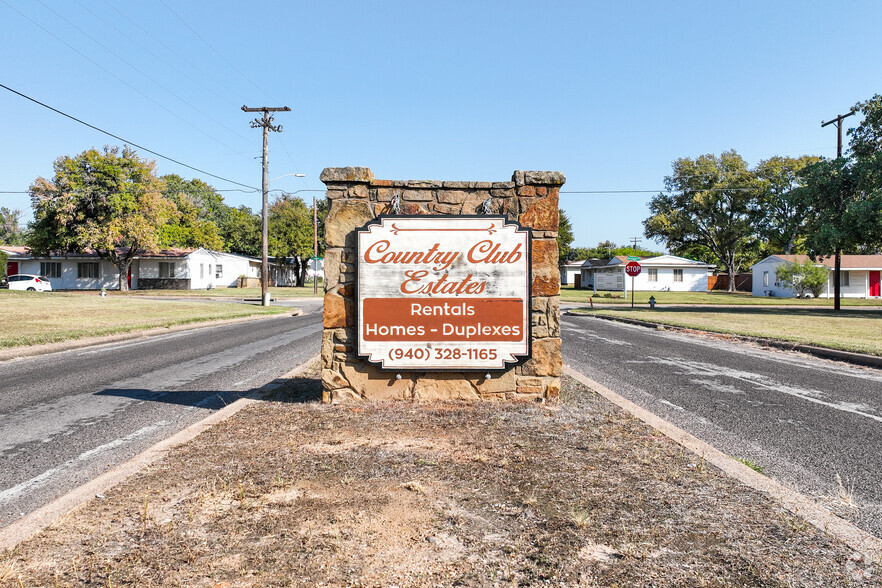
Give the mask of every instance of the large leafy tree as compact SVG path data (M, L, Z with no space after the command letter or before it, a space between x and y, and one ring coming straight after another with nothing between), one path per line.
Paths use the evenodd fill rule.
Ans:
M261 249L262 229L260 216L252 212L250 208L243 205L238 208L229 208L219 227L220 233L227 251L242 255L261 256Z
M574 239L572 224L569 218L562 209L559 212L559 222L557 239L559 252L559 264L563 264L576 258L574 256L575 251L572 247L572 243Z
M13 245L20 245L24 243L25 235L20 226L21 211L10 209L6 207L0 207L0 244Z
M651 216L644 221L645 236L663 241L669 250L676 254L695 256L703 252L726 270L730 275L734 275L756 255L759 241L752 221L758 189L758 182L742 157L733 150L717 156L710 154L693 158L682 158L672 162L673 174L664 178L667 192L654 197L649 204ZM729 289L734 290L734 280L729 280Z
M160 246L163 226L175 216L175 205L161 195L162 183L155 173L155 162L140 158L129 148L105 147L103 151L91 149L77 155L60 157L54 163L53 180L38 177L30 188L34 217L28 244L35 253L70 252L92 249L101 257L110 261L119 269L119 290L127 290L127 274L133 258Z
M822 158L815 156L802 156L798 158L775 156L759 163L754 170L758 180L760 189L756 203L754 222L758 233L762 237L769 251L788 254L804 252L804 228L806 217L809 211L804 200L798 196L797 188L802 184L798 172L807 166L818 162Z
M276 258L277 263L281 265L288 265L289 259L294 266L297 286L304 285L307 274L309 260L313 253L314 245L313 213L311 207L307 206L303 200L295 196L283 194L272 203L268 211L269 233L268 247L270 255Z
M840 253L877 252L882 244L882 96L876 95L871 99L854 106L865 116L858 127L849 130L850 139L849 152L845 157L820 161L801 170L800 177L804 184L797 194L809 211L806 222L806 246L813 256L835 255L834 285L835 309L840 309Z

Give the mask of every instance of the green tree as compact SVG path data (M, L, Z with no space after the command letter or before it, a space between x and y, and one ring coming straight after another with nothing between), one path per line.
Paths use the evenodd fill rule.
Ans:
M135 152L126 146L121 149L105 147L102 153L92 148L74 157L64 156L55 160L53 180L38 177L30 188L34 218L27 245L36 253L71 252L92 249L101 257L110 261L119 269L119 289L127 290L127 274L133 258L159 247L163 227L175 214L175 205L161 195L162 183L155 173L155 162L139 158Z
M237 208L228 207L218 229L226 251L242 255L253 256L261 256L262 229L260 216L252 212L249 207L243 205Z
M227 251L245 256L261 256L262 229L260 216L252 212L250 208L243 205L238 208L229 208L225 217L221 222L219 230Z
M558 235L557 239L559 251L559 264L563 265L567 262L575 259L574 255L574 251L571 246L574 239L573 231L571 222L563 209L559 210L559 220Z
M187 193L178 193L172 201L176 206L176 211L171 220L163 227L159 241L162 247L170 247L193 248L203 247L210 250L221 251L224 247L223 240L220 235L218 226L212 221L203 216L203 212Z
M828 278L828 267L815 263L812 259L808 258L801 262L787 263L780 265L776 271L776 279L795 291L798 297L804 297L806 292L811 292L816 299L823 292Z
M858 127L849 130L850 139L849 152L845 157L820 161L803 169L799 174L804 184L797 193L809 211L806 224L806 246L813 256L833 255L835 259L834 280L834 309L840 309L840 293L839 288L841 268L840 253L877 252L882 245L882 96L876 95L870 100L856 104L854 108L865 115Z
M0 244L13 245L20 245L24 243L25 234L20 225L21 211L10 209L6 207L0 207Z
M865 159L875 157L882 151L882 95L876 94L869 100L857 103L853 109L862 113L864 117L857 127L848 130L849 139L849 147L853 156L857 159Z
M285 267L290 259L294 267L296 279L296 286L303 286L307 275L309 259L313 253L314 242L313 219L312 209L305 204L303 200L295 196L284 194L272 202L268 212L269 234L268 247L270 255L276 258L277 263Z
M804 199L800 198L796 189L802 184L798 172L807 166L818 162L822 158L815 156L803 156L798 158L775 156L759 163L754 170L759 181L760 190L756 204L754 222L758 232L770 252L790 254L796 252L804 253L804 238L803 229L808 211Z
M673 174L664 178L668 194L660 194L652 199L649 205L651 216L644 221L645 235L650 238L661 239L669 250L676 254L684 255L688 251L692 257L710 257L706 261L717 262L730 275L734 275L758 254L759 241L752 221L758 189L758 182L742 157L732 150L717 156L710 154L694 158L682 158L672 162ZM734 291L734 280L729 280L729 291ZM707 255L698 256L699 251Z

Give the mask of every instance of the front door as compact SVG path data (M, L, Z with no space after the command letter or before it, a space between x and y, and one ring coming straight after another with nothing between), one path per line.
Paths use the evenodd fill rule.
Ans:
M17 274L19 273L19 262L15 261L11 261L7 263L7 276Z
M878 271L869 271L869 296L874 297L879 297L882 293L880 286L880 275L882 272Z

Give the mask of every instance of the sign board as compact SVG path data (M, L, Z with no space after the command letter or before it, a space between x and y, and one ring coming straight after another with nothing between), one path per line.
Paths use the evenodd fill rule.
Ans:
M625 267L625 273L633 278L637 276L641 273L642 266L637 262L633 261L629 261Z
M501 216L439 216L382 216L359 229L357 236L357 353L384 369L430 370L499 369L530 355L530 315L531 231Z
M632 261L638 261L639 263L640 257L638 256L629 256L628 255L627 260Z

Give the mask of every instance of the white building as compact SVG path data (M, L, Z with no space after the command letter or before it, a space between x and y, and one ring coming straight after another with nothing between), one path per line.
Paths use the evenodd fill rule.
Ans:
M559 266L561 284L564 285L574 284L576 275L581 275L581 268L585 261L585 260L569 261Z
M841 255L841 296L851 298L879 298L882 294L880 279L882 275L882 255ZM751 269L753 276L752 295L759 296L793 297L796 293L777 280L777 268L786 263L802 263L809 257L805 255L786 255L782 254L769 256L753 265ZM828 268L828 276L827 283L821 297L830 298L834 296L834 257L825 257L818 264Z
M206 289L210 287L236 287L239 276L257 278L260 274L260 261L249 257L199 248L195 249L169 249L136 257L131 264L128 277L129 289ZM72 253L45 257L32 255L26 247L0 246L8 255L7 274L21 273L42 275L48 278L54 290L87 290L104 288L110 290L119 288L119 270L112 262L99 258L95 252Z
M685 291L706 292L708 284L707 278L709 273L715 266L703 262L670 255L639 258L642 269L640 275L633 279L633 290L638 291ZM626 275L624 269L629 260L626 256L617 256L609 260L586 260L582 265L581 288L605 291L630 291L632 287L632 279Z

